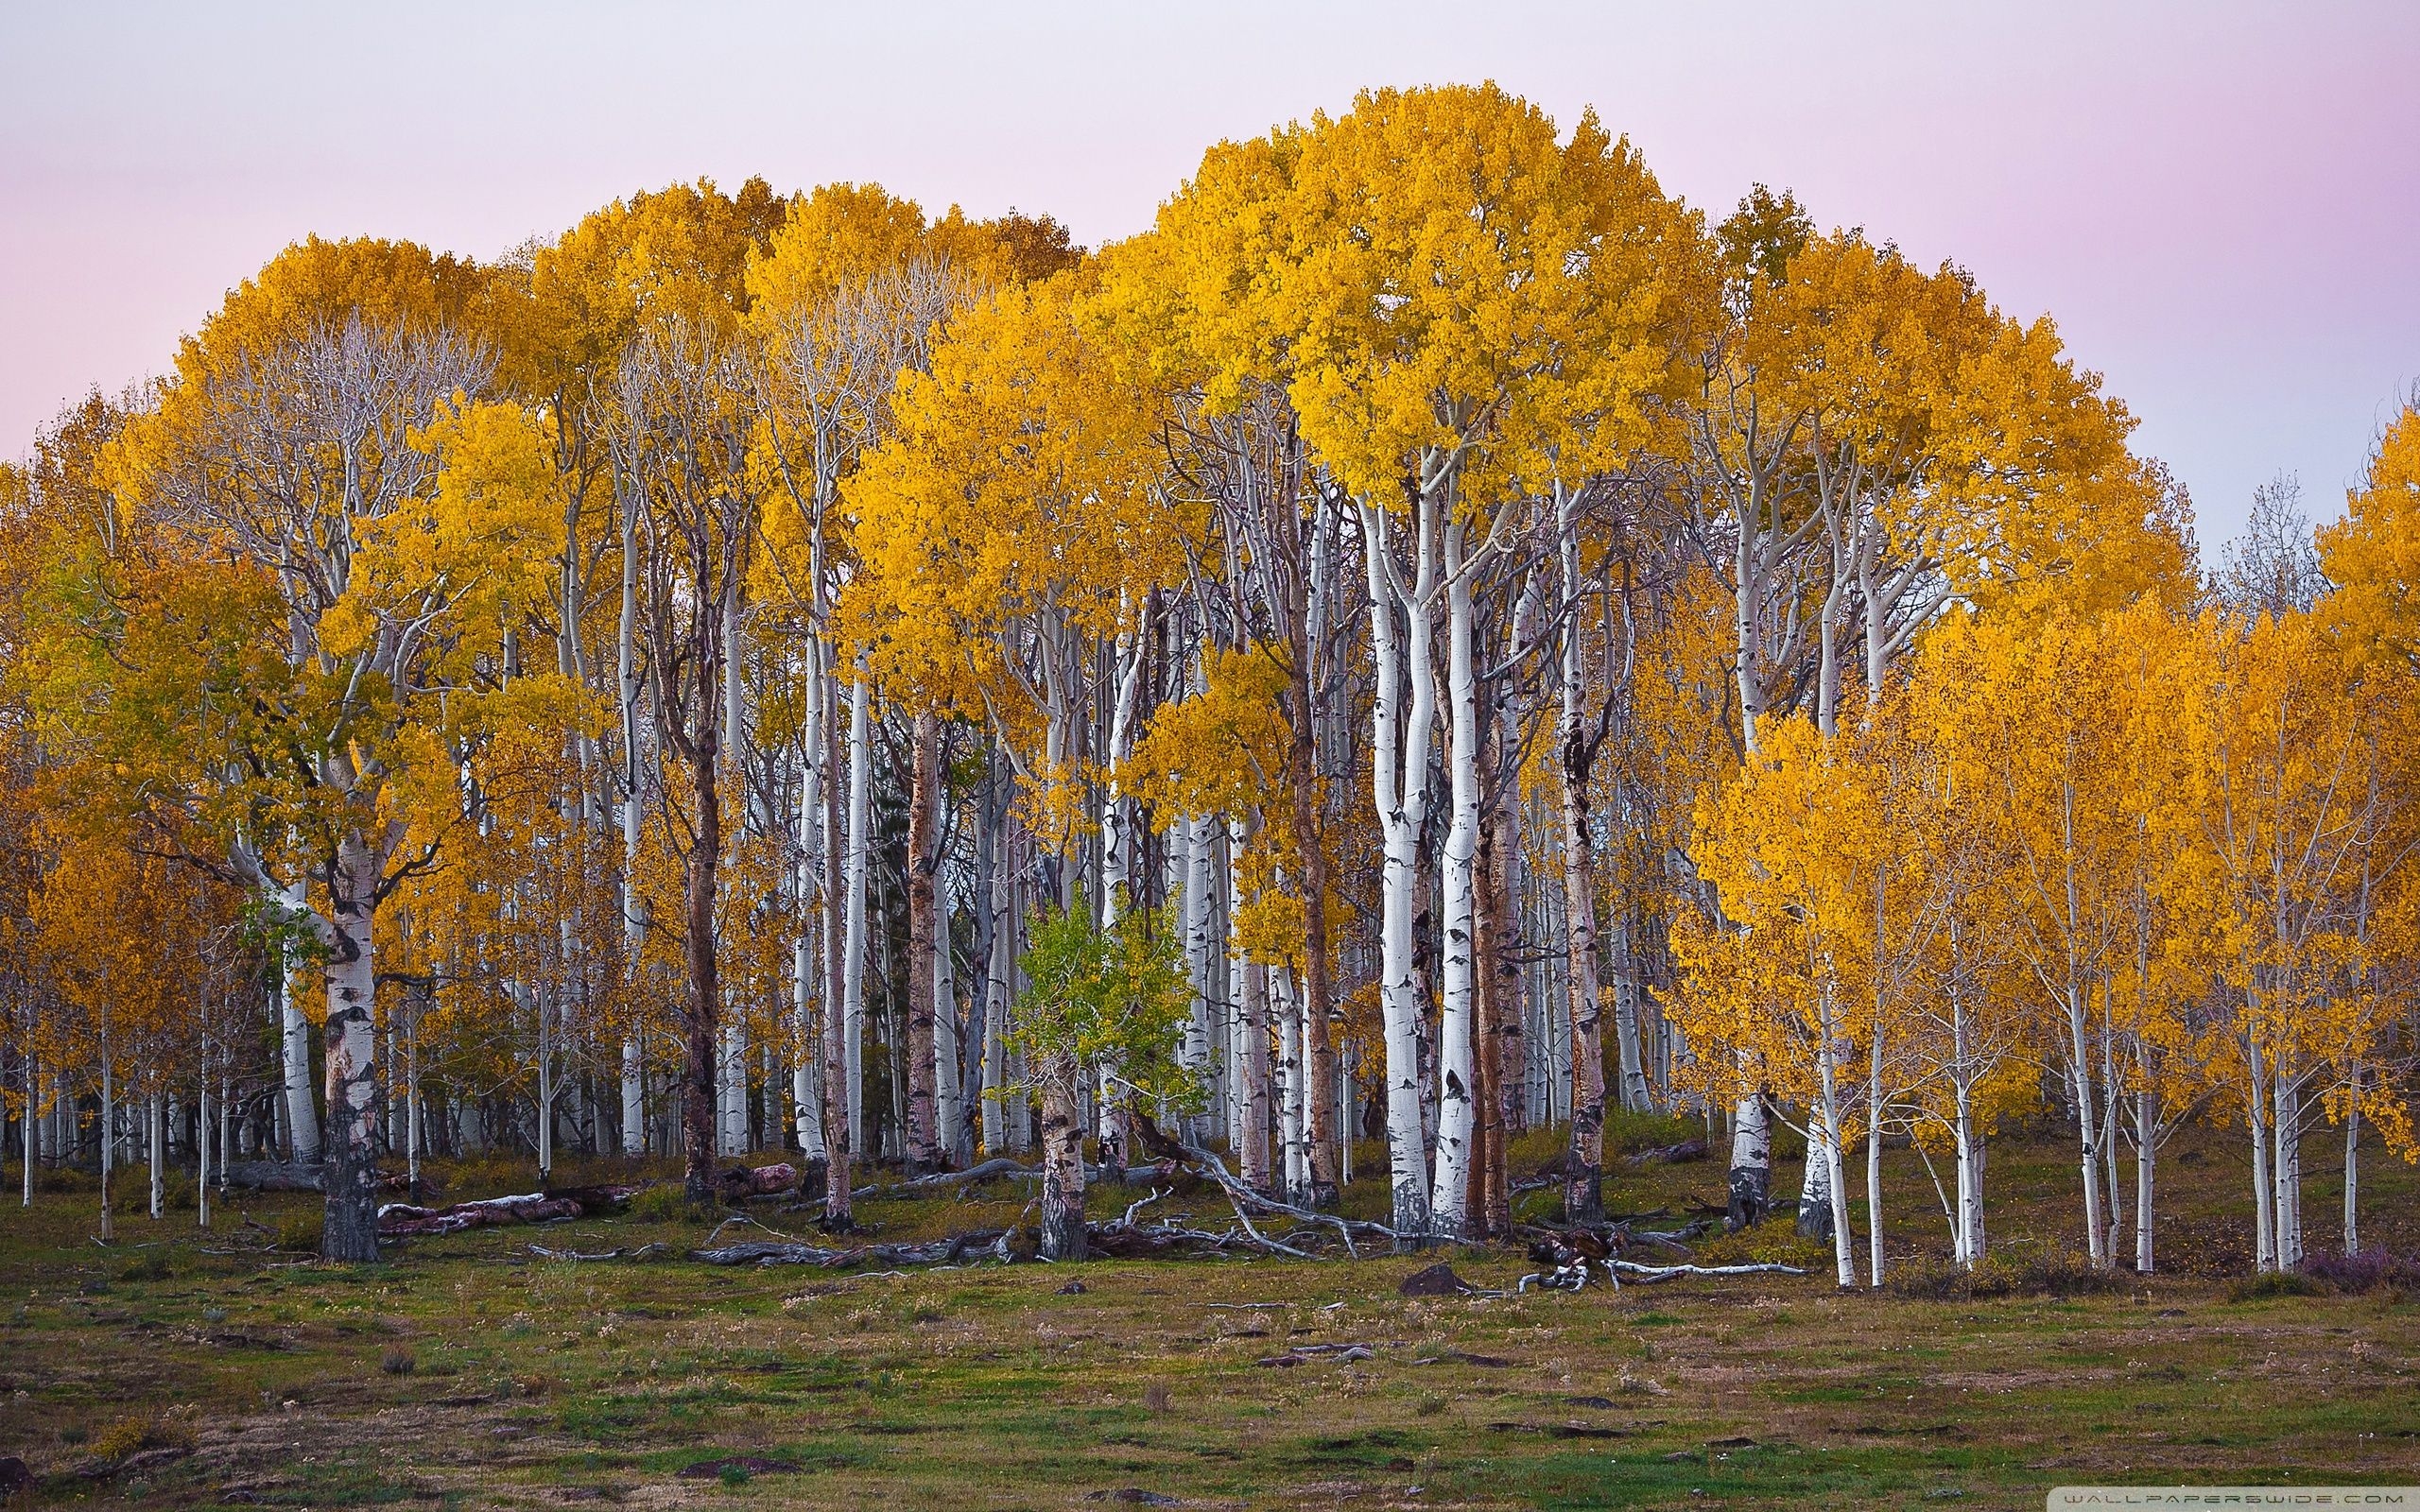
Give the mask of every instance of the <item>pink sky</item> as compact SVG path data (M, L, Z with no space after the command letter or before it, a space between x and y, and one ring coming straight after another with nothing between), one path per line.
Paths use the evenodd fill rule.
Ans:
M1858 224L1924 260L1959 259L2012 314L2052 314L2074 352L2142 417L2139 442L2190 484L2209 543L2238 528L2252 489L2280 469L2299 472L2315 513L2332 514L2399 394L2420 377L2420 5L2204 4L1660 4L1649 5L11 5L0 19L0 455L17 455L64 400L157 371L229 287L304 233L399 235L482 257L561 229L620 193L706 174L731 185L756 172L785 189L835 180L877 180L931 207L1053 212L1091 244L1138 231L1212 141L1348 103L1361 85L1495 78L1569 123L1586 104L1639 145L1668 188L1720 215L1754 180L1795 188L1824 224Z

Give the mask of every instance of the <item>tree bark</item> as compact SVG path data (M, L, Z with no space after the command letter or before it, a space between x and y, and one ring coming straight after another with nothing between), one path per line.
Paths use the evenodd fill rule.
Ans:
M324 968L328 1006L325 1038L328 1139L324 1142L327 1172L321 1258L340 1262L372 1262L377 1259L375 1141L377 1132L375 1042L375 963L372 916L384 858L355 832L343 837L329 871L328 959Z
M1601 1030L1592 837L1587 787L1587 749L1579 728L1575 656L1566 651L1560 749L1562 757L1563 880L1566 927L1566 991L1572 1078L1570 1138L1564 1164L1564 1211L1566 1222L1594 1222L1602 1215L1603 1123L1606 1096Z
M1338 1132L1333 1086L1336 1080L1336 1053L1331 1040L1329 1019L1332 992L1325 902L1331 870L1322 836L1319 810L1322 797L1316 775L1317 718L1310 681L1308 646L1298 648L1290 672L1295 708L1288 764L1292 795L1288 820L1305 905L1305 935L1299 1046L1302 1103L1294 1111L1301 1124L1300 1149L1305 1162L1303 1195L1313 1208L1334 1208L1340 1196L1335 1151Z
M2273 1074L2275 1115L2272 1124L2275 1156L2272 1176L2276 1210L2275 1230L2276 1263L2279 1271L2299 1270L2305 1258L2301 1200L2300 1123L2301 1117L2301 1074L2288 1074L2280 1064Z
M1380 976L1393 1228L1403 1235L1426 1236L1432 1226L1421 1042L1426 1005L1415 974L1415 896L1420 869L1416 844L1426 812L1425 783L1434 696L1429 653L1429 599L1434 562L1426 521L1418 523L1420 572L1409 595L1394 591L1387 514L1380 507L1364 505L1362 514L1370 592L1374 668L1372 767L1374 801L1384 842L1380 941ZM1400 603L1408 627L1399 645L1393 616ZM1409 691L1409 713L1399 706Z
M2089 1260L2096 1268L2106 1267L2108 1259L2098 1137L2099 1131L2086 1036L2085 1016L2081 986L2071 972L2066 995L2070 1067L2081 1146L2081 1158Z
M2344 1127L2344 1170L2342 1202L2342 1253L2348 1257L2360 1253L2359 1214L2359 1152L2361 1114L2362 1068L2357 1061L2350 1070Z
M290 946L281 949L279 960L279 990L281 1006L284 1091L289 1137L289 1157L298 1163L316 1163L321 1160L320 1130L314 1099L310 1065L309 1022L296 988L301 967ZM284 886L279 897L287 919L298 925L305 918L304 885L296 882Z
M1739 1100L1735 1109L1728 1177L1727 1228L1735 1232L1760 1222L1770 1208L1770 1121L1762 1092L1753 1092Z
M2135 1091L2136 1160L2135 1267L2138 1274L2149 1275L2154 1272L2154 1225L2155 1164L2159 1135L2156 1096L2147 1087Z
M1256 1191L1272 1192L1280 1188L1272 1167L1270 1142L1270 1041L1269 969L1256 961L1246 961L1242 968L1240 1011L1243 1056L1238 1074L1243 1077L1244 1098L1240 1146L1236 1152L1240 1178Z
M1436 1231L1446 1235L1479 1237L1467 1203L1477 1122L1474 1005L1476 971L1475 873L1479 824L1478 737L1470 580L1461 561L1460 523L1444 524L1444 570L1447 575L1448 777L1450 820L1439 866L1443 936L1442 1003L1439 1034L1439 1085L1432 1220Z
M1081 1151L1082 1131L1074 1090L1078 1070L1072 1056L1061 1054L1042 1069L1043 1135L1043 1187L1041 1198L1040 1253L1047 1260L1065 1262L1085 1260L1087 1251L1084 1217L1085 1173Z
M940 784L939 718L928 711L914 716L907 840L908 932L906 1074L906 1150L910 1177L946 1167L947 1157L941 1144L936 1115L935 1079L937 1074L935 1016L936 874L941 859L937 832Z

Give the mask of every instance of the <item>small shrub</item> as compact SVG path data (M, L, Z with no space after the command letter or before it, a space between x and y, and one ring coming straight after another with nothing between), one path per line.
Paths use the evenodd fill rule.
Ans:
M416 1357L411 1349L403 1346L390 1346L384 1351L381 1362L381 1368L384 1373L396 1376L409 1375L417 1368Z
M106 1461L117 1461L142 1450L170 1448L193 1451L198 1441L190 1421L192 1408L183 1406L163 1415L131 1415L120 1418L94 1438L91 1446L95 1456Z
M2238 1280L2229 1287L2229 1301L2243 1302L2271 1297L2308 1297L2326 1295L2330 1289L2327 1283L2313 1276L2295 1271L2270 1271Z
M1162 1383L1152 1383L1146 1386L1143 1399L1146 1409L1155 1414L1166 1413L1170 1409L1171 1394L1168 1386Z
M166 1254L160 1252L154 1252L132 1260L119 1272L118 1280L130 1282L165 1280L171 1278L172 1272Z
M726 1464L719 1469L717 1477L721 1485L730 1487L742 1486L750 1483L753 1474L747 1467L736 1464Z
M1695 1263L1703 1264L1741 1263L1786 1263L1815 1271L1828 1271L1834 1261L1829 1242L1800 1236L1787 1217L1750 1227L1737 1232L1717 1235L1695 1246ZM1633 1256L1653 1263L1655 1254Z
M1893 1295L1916 1299L1938 1300L1972 1296L1972 1274L1939 1257L1927 1255L1895 1263L1886 1274L1884 1290Z
M2073 1251L2017 1241L1988 1254L1970 1269L1962 1269L1945 1259L1930 1257L1897 1263L1886 1273L1885 1290L1901 1297L1931 1300L1989 1298L2015 1296L2067 1297L2110 1293L2130 1287L2133 1273L2093 1266L2088 1257Z
M2327 1251L2310 1254L2303 1264L2303 1274L2326 1283L2341 1293L2360 1295L2383 1288L2394 1291L2407 1291L2420 1286L2420 1255L2399 1256L2380 1247L2348 1254Z
M2096 1267L2086 1255L2069 1249L2043 1246L2014 1250L2004 1256L1987 1256L1986 1264L1997 1260L2011 1267L2012 1290L2019 1294L2061 1297L2131 1290L2132 1272L2120 1272L2113 1267Z
M648 1187L632 1196L628 1207L629 1215L635 1221L654 1223L696 1222L700 1216L694 1205L689 1202L683 1188L677 1185L666 1184Z

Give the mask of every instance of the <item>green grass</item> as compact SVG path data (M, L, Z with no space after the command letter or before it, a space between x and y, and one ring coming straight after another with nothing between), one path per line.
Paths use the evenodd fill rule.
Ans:
M121 1215L113 1249L92 1244L96 1198L68 1182L0 1215L0 1446L43 1475L45 1499L153 1505L558 1505L584 1499L660 1505L1085 1506L1129 1486L1201 1504L1468 1507L2038 1506L2048 1486L2083 1481L2408 1481L2420 1450L2420 1305L2386 1292L2358 1297L2241 1285L2204 1260L2243 1215L2228 1143L2213 1136L2167 1186L2185 1273L2071 1296L1840 1293L1823 1274L1475 1298L1403 1299L1394 1284L1434 1255L1311 1263L1278 1260L1091 1264L1082 1295L1062 1295L1064 1267L995 1264L900 1276L532 1260L527 1246L593 1251L661 1242L681 1257L711 1225L674 1202L638 1215L400 1245L381 1265L331 1269L259 1245L312 1216L305 1198L250 1199L198 1234L189 1210L157 1223ZM1993 1241L2020 1258L2073 1246L2063 1143L1995 1145ZM861 1208L877 1239L909 1238L1011 1222L1025 1197L1010 1188ZM1685 1212L1720 1189L1717 1166L1620 1166L1607 1181L1609 1209ZM194 1453L89 1480L98 1445L184 1404ZM1893 1170L1893 1263L1916 1268L1938 1249L1911 1159ZM2407 1249L2415 1233L2411 1175L2377 1160L2368 1230ZM1507 1289L1526 1267L1515 1252L1461 1249L1452 1263L1476 1282ZM441 1173L452 1198L528 1186L527 1174L501 1164ZM1258 1363L1306 1342L1366 1343L1374 1359L1279 1368ZM1782 1225L1703 1247L1710 1253L1810 1256ZM1152 1210L1225 1227L1216 1195L1184 1192ZM736 1455L794 1465L795 1473L680 1474ZM1383 1211L1382 1187L1360 1181L1347 1207ZM805 1235L810 1216L757 1210L767 1224ZM1634 1131L1635 1147L1678 1143L1662 1126ZM2325 1175L2311 1179L2308 1211L2327 1213ZM1141 1191L1095 1194L1106 1217Z

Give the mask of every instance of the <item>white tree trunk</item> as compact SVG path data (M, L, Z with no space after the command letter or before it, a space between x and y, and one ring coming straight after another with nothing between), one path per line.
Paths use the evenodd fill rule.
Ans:
M952 947L952 900L947 886L936 885L933 996L936 1117L939 1147L951 1160L960 1148L963 1127L960 1022L958 1008Z
M627 1156L637 1157L646 1152L646 1125L642 1047L636 1035L623 1038L619 1049L620 1125L622 1152Z
M981 1144L986 1157L1000 1155L1007 1147L1005 1110L1000 1093L1006 1079L1006 1033L1011 988L1013 933L1013 888L1008 826L1004 818L999 826L991 878L991 949L985 971L985 1040L981 1048L983 1094L979 1104Z
M1108 782L1104 785L1100 815L1102 840L1102 882L1098 902L1100 921L1105 929L1116 923L1131 879L1132 862L1128 807L1121 786L1123 763L1131 756L1133 721L1147 661L1145 642L1139 627L1127 627L1124 612L1115 644L1116 683L1107 745ZM1131 607L1121 590L1121 610Z
M747 1047L745 1030L738 1021L738 1004L726 1001L720 1031L717 1069L717 1155L734 1158L747 1153L750 1143L746 1068Z
M1292 1202L1307 1192L1309 1184L1309 1152L1305 1134L1308 1089L1305 1076L1304 1028L1290 971L1279 966L1269 970L1268 985L1276 1023L1279 1058L1277 1069L1280 1175L1285 1199Z
M1768 1205L1771 1154L1770 1116L1761 1093L1752 1092L1735 1105L1728 1173L1731 1228L1737 1229L1760 1221Z
M635 885L642 843L642 816L639 792L639 709L641 684L636 659L638 558L634 507L626 499L621 509L622 593L617 633L617 681L623 748L622 800L619 806L623 847L622 903L626 984L634 987L641 972L646 917ZM644 1067L640 1044L635 1029L624 1037L621 1049L621 1117L624 1153L635 1157L646 1149Z
M148 1189L148 1216L156 1221L164 1214L164 1192L166 1124L164 1094L155 1091L146 1102Z
M1883 1030L1878 1021L1874 1029L1870 1052L1866 1181L1869 1230L1868 1280L1870 1287L1880 1288L1885 1278L1881 1174L1883 1131Z
M2082 987L2071 974L2066 994L2066 1010L2069 1039L2069 1064L2079 1133L2088 1255L2094 1268L2105 1268L2109 1263L2104 1218L2106 1211L2100 1187L2100 1163L2098 1143L2100 1128L2094 1095Z
M2259 1047L2255 1043L2246 1046L2247 1094L2245 1108L2251 1145L2256 1224L2256 1268L2263 1273L2278 1269L2268 1112L2268 1075Z
M550 1180L553 1151L554 1117L558 1092L554 1078L555 1057L549 1035L548 990L524 990L536 1019L538 1090L536 1115L536 1136L539 1178L543 1186Z
M41 1078L39 1057L28 1054L25 1061L26 1098L24 1115L25 1161L22 1176L21 1206L29 1210L33 1203L37 1165L41 1153L42 1099L40 1095ZM38 1034L39 1026L29 1008L27 1040L30 1044Z
M298 991L301 964L289 946L280 978L283 1059L285 1107L292 1160L299 1164L317 1164L322 1159L319 1123L313 1096L308 1019ZM289 920L302 919L305 908L304 885L296 882L282 888L280 902Z
M1210 820L1198 816L1186 816L1172 833L1182 838L1171 846L1183 867L1180 899L1183 922L1183 948L1191 991L1191 1005L1180 1049L1184 1064L1195 1074L1205 1092L1216 1093L1211 1084L1213 1013L1210 972L1213 866ZM1190 1141L1204 1141L1207 1115L1196 1115L1185 1120Z
M1467 1211L1477 1109L1474 1040L1476 856L1478 824L1478 750L1479 734L1474 659L1473 610L1469 576L1461 570L1461 524L1451 522L1444 529L1444 569L1446 573L1450 822L1439 866L1443 941L1439 1067L1439 1108L1431 1212L1436 1232L1460 1236L1483 1219Z
M328 1123L326 1193L321 1251L323 1259L347 1262L373 1261L377 1258L375 1144L376 1122L374 899L384 860L355 834L342 839L332 868L327 930L325 1059Z
M2273 1074L2275 1111L2272 1129L2275 1152L2272 1177L2275 1206L2275 1258L2278 1270L2298 1270L2305 1258L2301 1207L2300 1122L2301 1118L2301 1075L2288 1074L2281 1063Z
M2135 1271L2147 1276L2154 1272L2154 1211L2156 1150L2159 1141L2156 1097L2147 1086L2135 1091L2136 1166L2135 1222Z
M1977 1259L1974 1237L1979 1215L1979 1194L1976 1188L1973 1160L1974 1136L1971 1087L1962 1079L1954 1085L1955 1108L1953 1133L1955 1172L1956 1208L1952 1217L1953 1262L1962 1268L1972 1268Z
M1393 1228L1408 1235L1431 1231L1429 1168L1424 1139L1425 1093L1420 1066L1420 1043L1425 1006L1414 973L1415 891L1418 875L1417 840L1426 811L1425 784L1434 698L1430 661L1429 593L1435 570L1431 535L1424 520L1417 524L1419 571L1409 594L1396 593L1391 564L1388 518L1382 508L1365 505L1361 509L1369 578L1374 681L1373 700L1373 786L1383 840L1380 988L1386 1067ZM1393 614L1399 605L1407 622L1402 645L1397 641ZM1402 708L1408 684L1409 713Z
M405 1046L406 1071L406 1143L408 1190L417 1201L421 1186L421 1165L424 1143L423 1123L424 1117L417 1056L417 1039L419 1024L419 1008L415 1005L406 1028Z
M1828 1139L1826 1122L1819 1116L1808 1119L1806 1156L1803 1167L1801 1192L1798 1198L1795 1225L1800 1235L1811 1238L1831 1238L1833 1228L1833 1172L1836 1165L1826 1145ZM1813 1111L1822 1113L1821 1105Z
M117 1142L115 1092L108 1021L104 1015L101 1037L101 1097L99 1133L100 1186L99 1236L105 1244L114 1239L112 1178L114 1172Z
M2360 1248L2359 1229L2359 1151L2361 1117L2362 1068L2356 1062L2350 1073L2346 1113L2344 1121L2344 1172L2342 1204L2342 1253L2348 1257L2359 1253Z
M821 973L811 919L820 881L829 863L821 846L821 821L825 809L824 755L828 746L821 641L810 639L805 659L800 783L795 839L800 853L793 879L798 936L793 949L791 991L792 1090L795 1138L804 1160L827 1160L822 1113L821 1058L815 1012L816 987Z
M1821 1156L1830 1218L1838 1284L1845 1289L1856 1284L1852 1229L1848 1221L1841 1159L1842 1132L1839 1110L1835 1037L1826 1014L1818 1046L1818 1067L1820 1078ZM1813 1171L1819 1156L1812 1137L1819 1131L1810 1120L1809 1171Z
M845 872L845 936L843 968L844 1102L853 1152L866 1149L862 1089L864 1023L866 1002L864 977L867 950L867 905L871 787L870 689L862 674L851 684L848 741L848 824Z
M197 1167L196 1191L199 1228L208 1228L211 1221L210 1186L213 1172L212 1152L215 1131L213 1123L214 1108L208 1040L205 1037L201 1049L196 1125ZM31 1133L29 1102L26 1135ZM30 1160L30 1141L29 1137L26 1153Z

